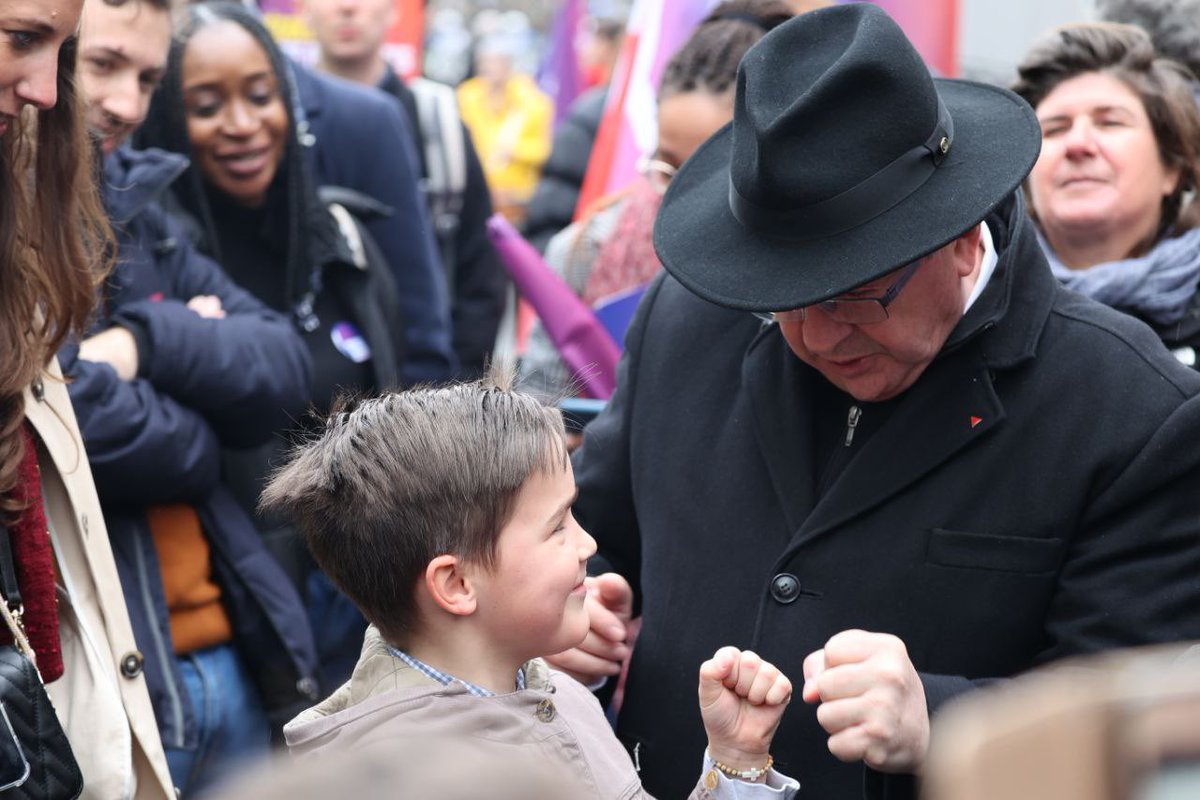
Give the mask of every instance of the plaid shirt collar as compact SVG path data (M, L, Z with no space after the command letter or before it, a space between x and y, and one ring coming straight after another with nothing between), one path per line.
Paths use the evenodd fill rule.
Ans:
M386 645L389 653L423 674L443 685L448 685L453 682L459 683L472 695L478 697L493 697L495 693L487 689L460 679L439 670L400 650L390 645ZM525 678L524 667L518 669L516 677L516 684L517 690L525 690Z

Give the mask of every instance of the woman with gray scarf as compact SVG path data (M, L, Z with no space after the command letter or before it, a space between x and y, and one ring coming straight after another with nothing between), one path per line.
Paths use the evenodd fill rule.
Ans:
M1200 175L1200 114L1191 90L1194 78L1185 66L1158 56L1148 35L1136 26L1094 22L1057 28L1035 44L1020 65L1013 89L1034 107L1043 131L1042 152L1025 185L1031 213L1038 226L1041 244L1054 273L1064 285L1147 322L1182 362L1196 367L1200 338L1200 219L1190 204Z

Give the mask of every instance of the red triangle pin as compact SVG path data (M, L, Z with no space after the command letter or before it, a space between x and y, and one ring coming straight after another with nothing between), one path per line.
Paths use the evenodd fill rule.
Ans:
M970 420L970 425L973 430L975 428L983 421L981 417L971 415Z

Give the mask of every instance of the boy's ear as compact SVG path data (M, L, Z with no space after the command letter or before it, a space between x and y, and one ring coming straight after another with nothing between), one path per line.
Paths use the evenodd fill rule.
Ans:
M477 600L472 584L461 560L455 555L443 554L430 561L425 572L425 587L430 596L439 607L452 614L463 616L471 615L476 610Z

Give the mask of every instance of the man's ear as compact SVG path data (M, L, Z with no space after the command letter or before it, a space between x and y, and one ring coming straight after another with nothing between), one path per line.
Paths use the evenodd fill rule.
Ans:
M951 244L955 264L960 276L964 278L972 273L981 259L980 249L982 241L982 221L963 234Z
M425 571L425 588L429 595L438 606L449 613L462 616L470 615L476 610L477 600L474 589L461 559L455 555L443 554L430 561Z

